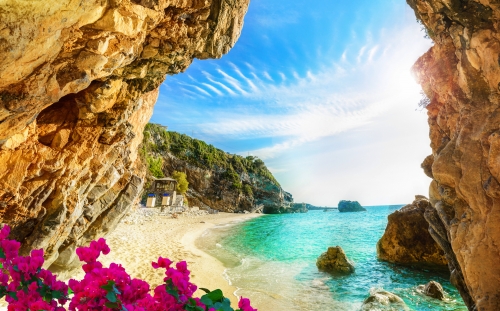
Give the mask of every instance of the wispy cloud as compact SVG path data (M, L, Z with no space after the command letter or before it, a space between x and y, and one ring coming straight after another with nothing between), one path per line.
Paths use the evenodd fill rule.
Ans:
M232 86L232 87L243 95L248 95L248 92L243 89L240 82L236 79L231 76L222 70L221 69L217 69L218 73L220 73L223 77L226 82Z
M361 63L362 59L363 56L366 51L367 47L366 45L362 47L359 52L357 58L357 62L360 63Z
M230 96L233 104L231 110L214 108L210 113L209 121L200 122L197 130L207 136L230 140L245 139L272 138L276 143L249 151L265 159L274 157L287 150L315 141L368 125L375 118L385 113L391 106L398 103L400 92L405 90L401 83L411 83L409 69L417 54L414 50L419 43L400 45L398 49L389 49L393 40L404 40L407 29L398 31L383 42L371 43L366 42L359 49L354 62L350 62L346 48L338 60L327 66L321 66L319 70L308 70L301 76L295 68L288 68L289 76L278 70L272 73L280 78L279 84L273 79L270 72L264 70L258 73L255 67L246 62L241 67L234 63L228 63L228 68L223 70L218 66L214 69L214 73L202 72L207 81L200 81L198 86L189 84L189 95L218 96L222 98ZM385 47L382 53L378 53L381 46Z
M208 88L215 93L220 96L223 96L223 93L218 89L211 85L207 83L200 83L203 85Z
M203 76L204 74L207 79L207 80L219 86L231 95L238 95L233 90L222 83L215 80L213 76L207 72L202 70Z

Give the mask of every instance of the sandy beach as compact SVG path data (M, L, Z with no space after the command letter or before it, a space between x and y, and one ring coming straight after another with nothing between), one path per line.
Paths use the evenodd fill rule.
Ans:
M106 239L111 249L111 253L99 259L105 264L113 262L122 264L130 275L147 281L153 286L163 283L164 270L156 270L151 267L151 262L157 260L159 256L166 257L175 262L185 260L188 264L192 277L191 281L198 286L213 290L219 288L231 299L233 307L237 305L237 299L233 294L237 288L231 286L223 276L224 268L221 262L195 247L195 240L207 230L217 225L242 221L261 216L261 214L244 214L218 213L220 214L184 217L180 216L176 219L165 216L156 216L141 224L129 224L122 222ZM198 290L196 296L200 296L204 293Z

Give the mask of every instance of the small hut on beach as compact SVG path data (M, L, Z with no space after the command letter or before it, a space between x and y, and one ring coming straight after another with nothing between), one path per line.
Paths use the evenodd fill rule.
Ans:
M148 192L147 204L145 205L148 207L166 207L174 205L176 203L177 195L176 191L177 185L177 181L172 178L160 178L154 180Z

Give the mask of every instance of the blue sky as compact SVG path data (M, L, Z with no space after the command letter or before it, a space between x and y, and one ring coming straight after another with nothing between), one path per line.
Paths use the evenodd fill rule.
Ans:
M204 140L225 151L245 155L250 154L262 158L286 191L292 192L296 202L306 202L317 205L336 206L340 199L357 200L363 205L410 203L416 193L426 195L430 180L421 172L420 163L430 153L426 113L418 108L420 89L411 76L410 67L432 44L424 35L416 21L413 12L403 0L356 1L338 0L317 0L313 1L293 0L251 0L241 37L233 49L220 60L195 60L185 73L168 77L162 86L151 122L167 125L170 129Z

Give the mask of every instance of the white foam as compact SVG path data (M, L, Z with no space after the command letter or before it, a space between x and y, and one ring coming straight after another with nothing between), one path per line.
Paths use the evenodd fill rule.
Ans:
M227 284L232 285L232 282L227 273L227 270L229 269L224 269L223 273L222 274L224 278L229 283Z

